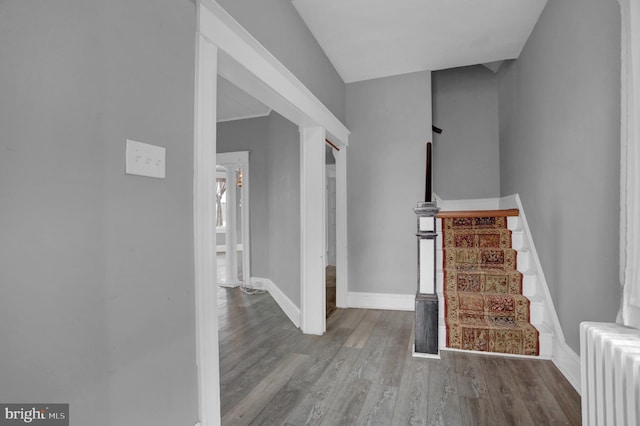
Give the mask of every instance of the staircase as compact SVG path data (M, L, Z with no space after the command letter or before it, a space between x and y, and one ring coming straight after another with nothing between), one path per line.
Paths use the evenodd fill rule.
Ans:
M520 279L520 272L522 276L521 295L514 296L513 300L522 307L528 303L528 318L521 318L533 325L538 332L538 345L539 357L548 358L552 357L553 339L553 329L550 325L549 312L545 312L545 299L538 285L538 275L535 266L532 261L528 243L517 209L501 210L466 212L465 216L478 217L502 217L506 224L506 229L501 232L500 240L501 249L506 257L513 257L518 272L513 272L508 280L510 284L504 284L511 286L511 293L519 293ZM443 227L443 216L455 217L461 213L448 212L441 212L437 221L438 240L437 258L436 263L437 267L436 286L440 303L439 310L439 340L441 349L446 347L448 341L445 320L444 274L443 265L443 250L444 236L442 231ZM480 256L480 249L476 244L475 248L462 249L462 256ZM499 352L509 352L504 346ZM453 250L448 249L449 257ZM469 268L476 267L470 264ZM507 290L501 289L501 293ZM510 244L508 237L510 233Z

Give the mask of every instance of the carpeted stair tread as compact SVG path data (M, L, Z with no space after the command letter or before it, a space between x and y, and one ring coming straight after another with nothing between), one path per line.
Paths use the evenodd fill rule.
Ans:
M443 251L444 267L445 270L490 270L515 271L517 268L516 259L517 261L517 251L511 248L460 248L454 247L452 248L446 247Z
M530 323L515 323L508 326L503 325L497 326L489 323L475 324L450 323L448 327L447 342L447 346L459 349L535 356L538 355L538 331ZM450 343L454 341L462 343L458 346L455 346Z
M522 274L517 271L512 271L474 270L459 271L457 270L446 270L444 276L445 276L444 287L446 291L455 292L474 292L501 293L522 294Z
M469 319L485 319L490 320L499 318L512 321L518 321L529 322L529 300L525 297L519 294L478 293L476 292L457 292L448 296L445 317L451 321L457 321L464 322Z
M451 229L446 235L447 240L443 243L448 247L467 248L511 248L511 238L512 232L507 229L461 229L455 230Z
M442 219L443 239L443 259L445 306L445 319L447 327L447 346L452 348L528 355L538 355L538 332L529 322L530 314L529 301L522 293L522 275L517 269L517 251L511 248L511 231L507 229L507 218L498 216L489 217L448 217Z
M464 218L443 218L443 230L452 230L475 229L507 229L507 217L478 217L470 218L466 217Z

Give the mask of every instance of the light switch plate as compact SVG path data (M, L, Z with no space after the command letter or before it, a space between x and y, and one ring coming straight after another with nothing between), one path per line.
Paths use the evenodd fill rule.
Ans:
M126 140L126 174L145 176L156 178L165 178L165 168L166 148L131 140Z

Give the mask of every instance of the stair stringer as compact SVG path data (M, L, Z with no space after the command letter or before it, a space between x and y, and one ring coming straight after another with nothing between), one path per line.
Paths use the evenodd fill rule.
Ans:
M580 358L566 343L564 336L543 271L528 224L522 203L518 194L514 194L500 198L457 200L443 200L436 196L438 206L442 211L461 210L494 210L515 208L519 209L519 216L510 218L508 228L512 230L514 247L518 253L518 270L523 273L523 294L531 300L531 323L540 331L540 358L551 359L576 390L580 393ZM438 269L436 283L440 303L439 310L439 344L441 349L446 349L446 328L444 320L444 312L441 221L438 219L438 245L436 265Z

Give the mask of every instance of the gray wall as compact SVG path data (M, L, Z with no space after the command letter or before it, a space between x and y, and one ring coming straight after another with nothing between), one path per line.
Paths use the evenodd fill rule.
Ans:
M250 151L250 204L252 276L271 279L286 296L299 307L300 303L300 141L298 127L273 111L268 117L255 118L218 123L218 137L217 144L218 152Z
M417 202L424 199L425 145L431 138L431 84L429 71L347 84L346 103L347 109L347 125L351 132L348 159L348 185L349 203L348 207L349 239L349 290L359 292L411 294L416 291L416 217L413 210Z
M269 117L268 135L269 139L268 151L269 187L269 244L271 256L270 265L270 278L296 306L300 307L300 242L301 238L300 227L300 137L298 127L273 111Z
M500 196L500 171L499 148L498 109L497 78L495 74L482 65L458 68L432 72L433 110L433 123L445 131L441 134L434 134L434 192L444 199L492 198Z
M345 119L345 112L344 83L329 60L292 4L290 0L219 0L218 3L231 15L254 37L287 68L332 111L334 115L344 123Z
M70 402L72 424L113 425L153 424L162 425L193 424L198 417L195 355L193 273L193 103L195 6L190 0L116 0L111 2L64 0L56 2L8 0L0 3L0 197L3 207L0 214L0 270L3 295L0 299L0 340L2 344L0 375L0 400L8 402ZM156 144L167 148L167 179L161 180L124 175L125 138Z
M500 72L501 130L501 186L503 194L520 193L541 261L568 344L578 353L579 349L579 322L589 320L614 322L619 303L618 276L618 253L620 78L620 19L618 2L614 0L558 0L549 2L516 64L508 65Z

